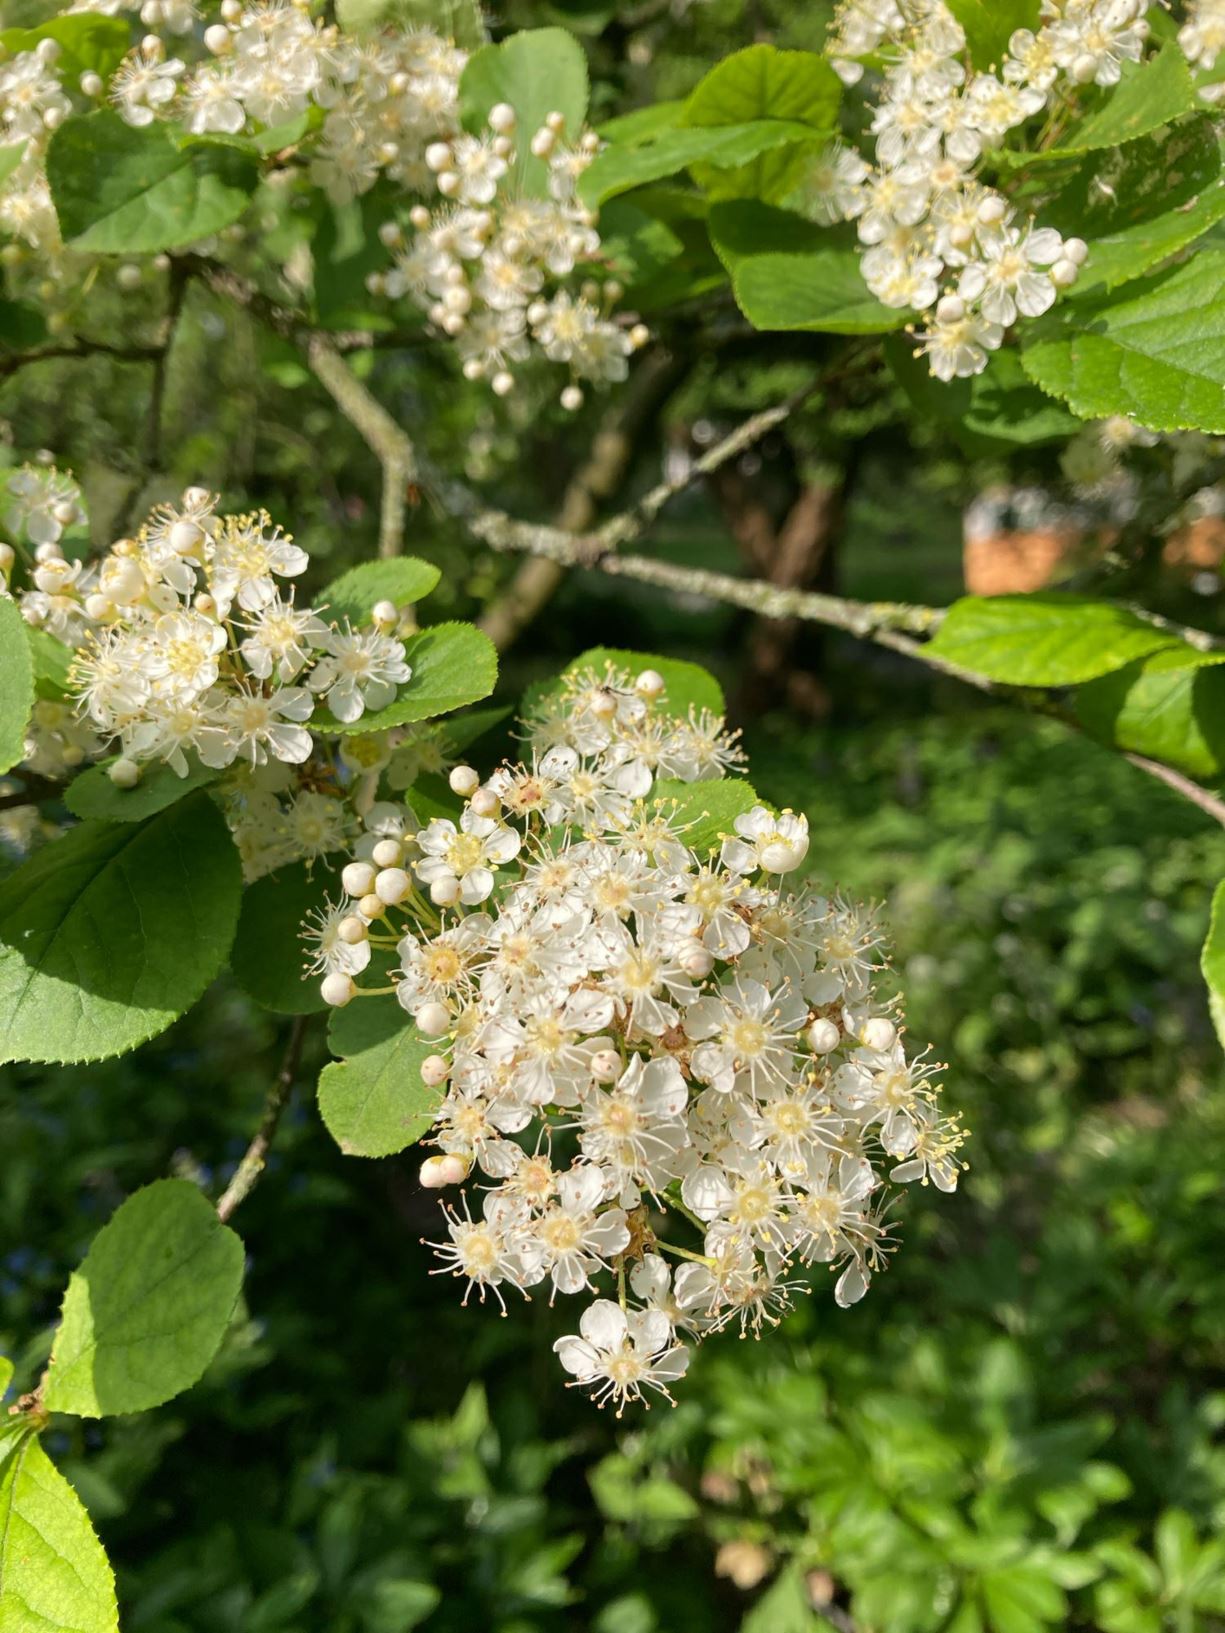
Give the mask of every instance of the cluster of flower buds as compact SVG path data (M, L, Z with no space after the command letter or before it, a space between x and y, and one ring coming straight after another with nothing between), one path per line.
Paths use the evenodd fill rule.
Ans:
M563 407L576 410L584 400L581 382L619 382L627 376L629 355L649 338L645 326L617 323L610 315L623 291L616 279L583 281L576 299L562 282L600 254L595 214L578 199L577 182L598 150L598 139L590 131L569 145L562 113L552 112L530 139L528 159L517 159L516 112L508 103L491 108L485 133L435 141L424 152L441 201L432 207L420 203L408 213L409 234L396 219L385 224L380 236L396 258L391 271L370 276L370 292L396 299L407 296L426 312L432 326L454 339L467 379L488 381L495 394L504 396L515 388L513 367L537 351L568 368L571 378L560 397ZM523 186L523 166L535 160L546 176L539 196Z
M956 1187L962 1133L940 1112L934 1066L907 1055L897 1001L877 995L882 939L872 912L786 881L807 859L807 819L750 805L713 847L689 845L693 813L741 756L717 716L671 714L661 676L612 669L574 674L528 721L529 762L505 765L485 779L463 764L449 778L463 811L421 826L406 807L377 805L342 879L346 898L321 912L306 934L325 1000L341 1007L365 996L358 979L375 962L423 1041L420 1081L437 1096L433 1143L420 1180L439 1191L474 1177L481 1198L445 1206L440 1267L482 1298L538 1289L588 1299L576 1332L555 1345L563 1369L618 1409L652 1389L666 1396L687 1367L690 1344L729 1326L754 1334L778 1320L814 1263L832 1268L839 1305L857 1302L889 1253L885 1197L912 1180ZM684 808L657 780L661 775L692 785Z
M838 13L829 51L844 79L853 84L862 75L862 58L879 54L887 65L873 110L874 164L839 144L825 154L810 185L821 219L857 221L864 281L884 305L932 314L917 344L936 376L945 380L979 374L1018 317L1037 317L1076 282L1089 250L1083 240L1038 225L1027 212L977 176L982 160L1014 129L1051 107L1057 97L1082 85L1114 86L1125 63L1140 60L1148 33L1147 0L1047 0L1039 30L1017 29L997 72L976 71L965 66L966 33L943 0L847 0Z

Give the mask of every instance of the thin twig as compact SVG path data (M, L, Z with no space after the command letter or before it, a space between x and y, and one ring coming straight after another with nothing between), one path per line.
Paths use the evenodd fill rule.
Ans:
M62 359L83 359L97 355L106 356L120 362L157 362L166 348L160 345L117 345L100 341L79 339L71 343L54 344L0 357L0 378L8 377L22 368L42 361Z
M1225 801L1172 768L1142 755L1125 751L1124 757L1131 763L1160 781L1225 826Z
M298 1071L308 1020L307 1016L298 1016L293 1023L280 1069L268 1093L259 1125L240 1163L217 1205L218 1216L223 1222L227 1221L255 1186L264 1168L267 1154L275 1135Z

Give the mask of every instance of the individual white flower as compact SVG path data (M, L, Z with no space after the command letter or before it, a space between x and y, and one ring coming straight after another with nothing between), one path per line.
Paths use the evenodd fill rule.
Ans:
M614 1401L618 1418L628 1402L642 1400L644 1389L655 1390L671 1402L670 1388L686 1371L690 1352L676 1341L666 1316L658 1309L625 1312L610 1300L596 1300L583 1314L579 1323L579 1335L559 1338L553 1346L564 1368L573 1375L576 1384L592 1388L596 1404Z
M1058 290L1048 273L1039 269L1050 267L1062 254L1062 238L1054 229L1031 229L1024 231L1007 228L988 234L980 234L978 257L961 271L957 292L963 302L977 304L987 322L1007 329L1021 316L1037 317L1054 305Z
M725 839L722 848L722 864L734 873L748 874L759 870L781 874L792 871L802 863L807 853L809 842L807 817L787 811L777 815L759 806L735 818L733 825L737 837Z
M282 684L294 679L323 645L328 634L328 627L311 608L296 608L292 599L276 596L258 611L246 626L247 632L239 648L248 669L260 680L270 680L274 675Z
M222 768L240 759L255 767L272 759L298 765L309 758L313 748L312 734L300 723L309 719L315 703L304 688L286 687L269 695L241 688L223 699L213 713L209 724L201 734L200 756L206 765Z
M597 1212L604 1198L606 1177L595 1165L578 1164L556 1178L556 1198L532 1221L530 1232L526 1232L519 1251L525 1267L524 1283L528 1286L548 1275L555 1293L575 1294L591 1285L590 1274L609 1267L609 1261L627 1248L631 1239L624 1211L616 1206Z
M179 78L184 73L186 65L180 58L164 58L164 51L148 49L143 45L124 59L111 81L110 95L125 122L138 128L147 126L168 109L177 94Z
M310 913L301 935L308 954L306 969L310 975L344 974L355 977L368 967L373 952L369 940L349 941L340 932L341 925L352 916L352 909L348 903L335 904L326 899L324 905Z
M233 601L245 612L256 613L278 598L277 577L297 577L309 564L308 555L275 525L265 511L250 516L227 518L216 538L212 557L209 586L222 614L227 615Z
M405 659L405 649L402 642L376 631L354 631L346 620L344 626L325 629L315 643L328 654L318 662L307 680L311 690L324 694L326 704L336 718L350 725L360 718L365 710L378 711L394 701L398 687L411 679L412 671Z
M742 1087L757 1096L771 1087L788 1082L793 1077L798 1052L796 1038L808 1015L808 1004L789 982L773 993L757 981L738 976L713 995L701 998L687 1008L684 1025L687 1036L699 1045L691 1057L694 1076L725 1094Z
M85 518L80 489L71 477L52 466L40 467L25 465L8 476L4 484L1 514L6 530L36 546L59 543L66 527L82 522Z
M1225 50L1225 3L1221 0L1190 0L1187 9L1187 20L1179 31L1178 37L1179 45L1190 62L1201 71L1214 70L1218 58Z
M445 886L444 881L458 884L458 899L466 906L476 905L488 898L494 889L496 869L517 855L523 841L515 830L491 817L478 816L469 806L464 809L459 828L448 819L435 819L417 837L423 857L413 865L417 874L427 886Z

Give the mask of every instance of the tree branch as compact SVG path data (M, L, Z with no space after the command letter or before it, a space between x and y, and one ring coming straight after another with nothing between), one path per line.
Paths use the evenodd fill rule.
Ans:
M80 338L70 343L54 344L0 357L0 378L6 378L26 366L47 360L62 359L82 359L97 355L107 356L117 361L130 362L158 362L164 354L165 345L117 345L101 341Z
M307 1016L298 1016L293 1023L280 1069L268 1093L258 1128L226 1189L217 1204L217 1214L223 1222L228 1221L238 1207L256 1185L264 1168L267 1154L275 1135L298 1071L308 1020Z

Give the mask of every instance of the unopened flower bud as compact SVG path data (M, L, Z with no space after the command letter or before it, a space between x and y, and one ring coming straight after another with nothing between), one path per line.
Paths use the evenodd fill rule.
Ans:
M7 575L11 570L15 562L15 552L9 544L0 541L0 573Z
M53 562L62 562L63 554L59 545L53 541L37 545L35 552L35 559L37 563L42 564Z
M590 703L590 710L598 719L607 720L613 719L617 713L618 701L616 695L605 687L595 694Z
M1078 281L1080 269L1075 263L1067 259L1058 259L1049 270L1049 275L1056 288L1063 289L1071 288Z
M51 66L58 60L62 53L62 47L55 39L47 37L39 41L35 49L37 57L44 65Z
M214 597L203 591L194 598L193 603L194 608L203 615L212 616L216 611L216 603Z
M130 758L122 757L112 762L107 774L113 785L120 789L127 790L135 787L141 779L141 766Z
M977 212L978 220L985 225L996 225L1005 219L1009 211L1009 206L1007 202L1000 194L990 194L980 202Z
M375 603L371 610L372 621L376 627L384 631L392 630L399 623L399 613L395 604L389 600L384 599Z
M435 1155L428 1158L423 1162L419 1171L419 1184L426 1189L441 1189L448 1183L443 1176L443 1156Z
M440 1036L448 1031L451 1023L450 1014L443 1004L435 1000L427 1002L418 1009L414 1017L419 1031L426 1036Z
M232 36L230 30L222 24L214 24L205 29L203 37L204 44L207 50L214 55L221 55L229 51L232 46Z
M427 167L432 171L437 173L449 170L452 165L453 157L451 147L445 142L435 142L427 145L424 156Z
M341 873L341 883L347 895L352 898L360 898L369 894L373 888L376 870L370 863L360 861L347 864Z
M1089 253L1089 246L1082 238L1072 237L1064 240L1062 248L1062 258L1067 260L1078 266L1084 265Z
M650 339L650 331L645 324L640 323L632 326L629 332L629 339L634 349L640 349L647 344Z
M452 198L459 194L462 183L460 176L456 172L447 170L440 173L437 178L437 186L439 191L444 197Z
M420 1075L423 1083L428 1087L437 1087L447 1080L450 1072L450 1065L446 1057L440 1054L433 1054L426 1057L422 1062L420 1068Z
M692 947L685 950L682 955L680 961L685 973L695 980L704 980L713 970L715 961L713 955L697 942Z
M334 972L324 977L320 985L320 991L324 1003L330 1007L343 1007L351 1001L357 990L351 977L341 972Z
M622 1064L619 1054L613 1049L602 1049L592 1055L590 1065L593 1078L599 1083L611 1083L621 1074Z
M560 395L560 406L568 412L574 412L581 408L584 399L581 388L574 384L564 387Z
M186 519L180 519L171 526L167 538L171 548L177 555L186 556L198 548L204 537L202 529L196 522Z
M861 1040L865 1047L877 1051L883 1051L891 1048L896 1040L896 1028L893 1022L885 1016L871 1017L864 1025L860 1034Z
M500 134L506 134L514 130L517 120L515 109L510 104L503 102L494 105L490 110L488 116L488 124L496 132Z
M385 905L379 896L372 891L360 898L357 904L359 913L369 921L373 921L384 915Z
M411 209L409 213L410 223L419 231L428 228L431 222L431 214L427 206L419 204Z
M105 595L98 592L94 592L87 596L84 603L86 613L89 618L97 622L105 622L114 616L115 610L114 603Z
M369 931L366 923L359 915L351 914L340 921L337 927L337 934L340 940L350 945L357 945L368 939Z
M378 869L388 869L398 867L403 858L403 847L399 840L392 838L386 838L376 842L371 853L372 860Z
M378 873L375 880L374 893L384 905L396 905L408 895L411 888L411 881L407 872L398 867L386 867Z
M966 308L964 300L957 295L951 294L942 297L937 303L935 310L936 320L941 323L950 324L960 323L966 316Z
M807 1028L807 1040L813 1053L817 1055L826 1055L836 1048L841 1038L841 1032L837 1024L827 1018L817 1018Z
M436 905L442 907L453 906L460 898L460 885L458 880L453 876L444 874L432 881L429 888L430 899Z
M660 697L665 690L665 682L663 676L653 669L646 669L639 674L634 683L636 692L647 701L653 701Z
M495 395L502 396L508 395L514 388L514 376L507 371L501 370L494 375L490 383L491 388Z
M382 223L378 230L378 237L385 248L395 248L403 242L403 234L398 222L393 220Z
M509 159L515 153L515 143L509 136L496 136L491 144L491 150L498 157L502 159Z
M451 790L462 798L469 798L480 785L480 776L473 767L466 765L457 765L451 771L448 779Z
M546 115L544 123L546 128L557 134L561 134L565 127L565 115L558 111L552 111Z
M470 799L470 806L475 815L486 817L496 816L500 808L500 801L498 795L492 790L486 787L477 789Z
M544 159L550 155L556 145L556 138L553 132L546 128L542 128L534 134L529 145L531 154L537 158Z
M115 276L117 285L123 292L130 292L140 287L142 280L142 272L140 266L135 263L124 263L117 268Z
M209 490L203 486L193 485L185 490L182 499L183 508L199 508L207 505L210 499Z

